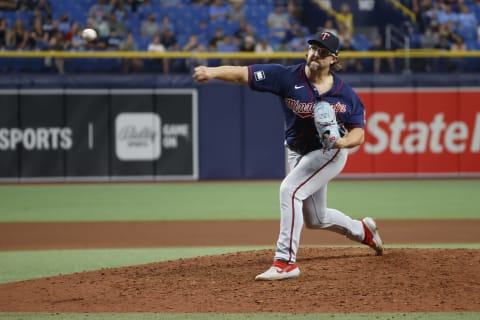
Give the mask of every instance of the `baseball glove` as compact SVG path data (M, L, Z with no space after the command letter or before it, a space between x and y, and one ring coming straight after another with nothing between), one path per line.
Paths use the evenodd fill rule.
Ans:
M341 136L338 125L336 119L335 113L333 109L329 103L324 101L319 101L314 107L314 120L317 131L324 150L325 149L328 150L332 149L336 142Z

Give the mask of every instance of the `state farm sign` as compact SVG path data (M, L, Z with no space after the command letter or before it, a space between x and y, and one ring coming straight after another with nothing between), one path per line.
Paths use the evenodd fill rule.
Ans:
M399 154L403 153L410 154L431 152L434 153L462 153L468 150L471 152L479 152L480 148L480 112L476 114L474 128L469 128L468 124L463 121L458 121L446 122L444 113L437 113L430 122L418 121L406 122L404 113L397 114L392 117L387 113L383 112L376 112L368 120L367 125L369 132L375 141L366 143L364 147L366 153L373 154L379 154L388 151L392 153Z
M365 143L352 153L343 174L380 175L423 175L472 176L480 175L480 90L466 90L446 89L441 91L424 89L409 91L379 91L359 92L367 111L367 126Z

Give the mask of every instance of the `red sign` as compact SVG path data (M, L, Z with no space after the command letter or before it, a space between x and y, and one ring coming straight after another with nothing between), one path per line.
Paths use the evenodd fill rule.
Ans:
M401 175L418 176L480 176L480 89L459 89L443 88L439 89L384 90L358 91L367 111L367 124L365 142L360 148L352 151L343 174L350 176L358 175L391 176Z

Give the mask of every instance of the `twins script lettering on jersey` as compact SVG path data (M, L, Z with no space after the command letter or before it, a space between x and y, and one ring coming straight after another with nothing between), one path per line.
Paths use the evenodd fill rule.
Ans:
M336 102L336 103L332 105L333 110L334 108L335 113L342 113L346 112L347 106L345 104L338 102Z
M307 103L296 100L290 98L286 98L285 101L287 107L297 114L299 116L303 118L309 117L313 117L313 107L315 106L315 102L309 102Z
M309 102L307 103L296 100L290 98L286 98L285 101L287 107L297 114L299 116L303 118L312 117L313 117L313 109L315 105L315 102ZM344 104L339 102L337 102L331 106L334 109L335 113L342 113L346 112L347 108L348 107Z

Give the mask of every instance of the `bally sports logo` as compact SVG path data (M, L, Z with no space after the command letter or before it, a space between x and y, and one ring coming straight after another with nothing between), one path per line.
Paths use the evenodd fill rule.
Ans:
M116 150L116 154L119 159L125 161L150 161L159 159L161 154L161 121L158 114L146 112L140 113L122 113L117 116L115 122Z

